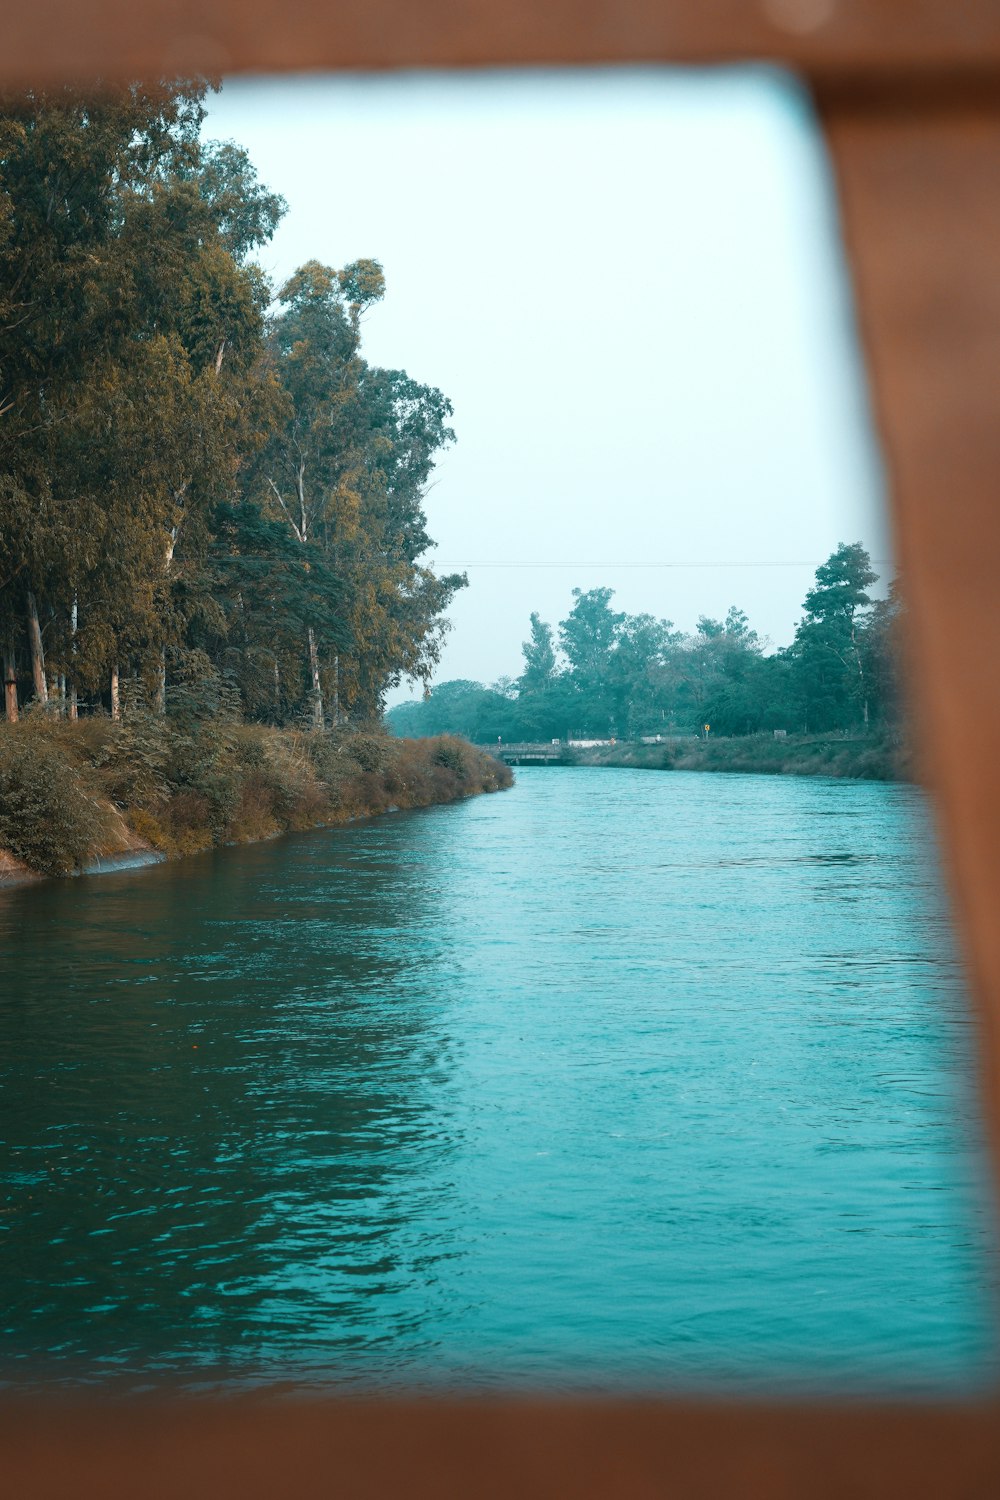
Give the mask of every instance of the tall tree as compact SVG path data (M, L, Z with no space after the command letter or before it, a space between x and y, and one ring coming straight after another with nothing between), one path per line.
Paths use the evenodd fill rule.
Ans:
M870 716L869 693L860 641L872 600L868 592L879 576L872 569L869 555L861 543L841 544L825 563L817 569L814 586L807 592L804 604L805 614L798 627L792 649L796 680L802 697L804 723L809 730L839 729L860 722L867 728Z
M417 561L429 544L421 502L438 451L454 437L447 423L452 408L440 392L411 380L405 372L371 369L360 355L361 314L383 296L385 284L377 261L359 261L339 271L312 261L299 269L279 294L283 310L275 320L270 337L276 374L286 397L285 417L264 453L260 469L260 502L285 521L305 556L315 552L336 584L336 605L322 634L314 620L306 625L312 720L318 728L324 721L327 704L335 721L343 708L364 714L378 713L386 689L403 676L425 677L437 658L446 604L465 580L459 575L440 578Z
M623 617L620 623L609 669L609 681L614 703L614 719L622 734L630 736L654 728L664 717L660 696L669 657L679 638L670 621L657 619L649 613Z
M556 657L552 627L542 621L537 611L530 614L530 637L522 646L524 665L519 681L519 689L522 694L539 695L551 688L556 672Z
M610 608L614 591L606 587L585 591L575 588L572 592L575 603L569 615L559 626L560 645L568 661L576 699L577 731L584 734L606 735L612 726L615 703L610 681L612 656L624 615Z

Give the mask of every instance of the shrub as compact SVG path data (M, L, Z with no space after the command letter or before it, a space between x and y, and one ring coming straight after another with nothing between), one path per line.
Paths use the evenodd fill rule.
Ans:
M343 751L365 772L379 772L386 766L389 750L386 734L367 731L360 731L348 735L343 742Z
M0 736L0 844L33 869L48 874L66 874L80 868L110 834L110 816L98 801L98 790L73 767L57 743L57 737L33 731L29 720L24 726L4 726Z
M171 797L161 816L161 821L167 830L169 851L178 854L186 854L199 852L212 846L215 841L213 837L213 808L207 797L195 791L181 791Z
M169 793L167 770L170 759L170 743L164 731L163 721L145 708L138 708L128 713L122 723L110 726L111 730L100 749L95 762L102 772L102 781L106 795L122 808L151 807L163 800Z
M466 780L470 769L466 747L463 742L452 736L443 736L436 741L432 754L433 763L453 772L461 780Z

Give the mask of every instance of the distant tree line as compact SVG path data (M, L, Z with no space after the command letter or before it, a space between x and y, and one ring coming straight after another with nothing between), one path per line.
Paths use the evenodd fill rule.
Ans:
M129 693L153 710L166 711L172 691L208 696L262 722L322 724L379 713L386 690L406 676L426 680L438 656L445 609L463 577L438 577L418 561L429 545L422 502L435 459L452 437L448 399L399 370L375 368L361 354L361 317L385 293L381 267L372 259L335 269L311 260L275 292L252 256L272 236L286 205L263 186L240 146L202 141L206 85L198 81L107 89L98 98L71 90L0 98L0 648L8 719L30 699L73 718L85 702L118 716Z
M873 599L868 591L878 580L862 544L842 544L817 571L791 646L772 652L751 627L745 613L734 606L722 621L701 616L693 634L677 631L669 620L614 611L612 589L573 590L574 606L556 631L533 612L520 676L488 686L472 681L444 682L420 702L395 707L388 717L398 733L415 736L451 732L480 742L615 737L633 739L648 735L697 733L708 723L713 734L740 736L781 729L791 732L895 730L900 712L897 641L901 604L894 584L887 599Z

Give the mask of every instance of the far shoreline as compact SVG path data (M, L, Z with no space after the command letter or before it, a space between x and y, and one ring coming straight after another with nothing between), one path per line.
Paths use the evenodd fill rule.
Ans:
M664 737L662 741L613 741L582 746L566 741L533 747L547 755L548 763L574 767L579 766L667 771L677 770L713 773L826 776L833 778L908 783L917 780L910 747L896 736L877 734L850 737L827 734L800 734L775 738L764 734L735 737ZM518 764L518 750L501 744L491 748L493 754Z

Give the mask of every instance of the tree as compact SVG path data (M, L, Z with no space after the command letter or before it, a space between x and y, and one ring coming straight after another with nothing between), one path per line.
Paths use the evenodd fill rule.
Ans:
M898 580L892 580L887 598L873 602L860 638L860 649L872 720L897 730L904 715L903 686L901 678L902 646L901 638L904 620L904 604Z
M516 683L517 707L517 737L529 740L558 738L564 733L561 719L560 686L553 628L542 620L536 611L530 615L529 639L522 644L523 669Z
M805 614L796 631L792 652L796 682L802 701L804 723L809 730L842 729L861 722L867 728L870 717L869 694L860 642L872 600L867 591L879 576L872 570L869 555L860 542L841 545L816 572L816 581L804 600Z
M364 714L378 713L386 690L405 676L424 680L439 656L443 609L465 580L460 574L441 578L416 561L429 544L421 502L438 451L454 438L447 422L452 406L440 392L413 381L405 372L371 369L360 355L360 314L384 294L384 281L377 261L359 261L339 271L312 261L298 270L278 295L284 310L274 321L269 339L277 378L285 395L284 418L264 452L260 469L262 505L284 518L311 568L320 556L338 596L322 635L314 620L306 628L313 724L322 726L328 697L335 722L343 707Z
M610 609L614 591L608 588L598 588L585 592L576 587L572 592L575 602L571 613L559 626L560 645L568 660L574 696L575 726L578 732L606 735L611 727L616 702L610 680L612 657L624 615Z
M351 585L347 592L350 644L341 665L342 692L349 710L369 716L381 713L385 692L404 678L426 682L438 660L445 630L444 612L453 597L468 582L463 574L439 576L418 560L430 544L423 507L426 489L440 451L455 439L448 425L452 406L439 390L414 381L405 372L361 365L356 427L347 480L341 488L347 516L358 518L350 547L346 535L338 553L342 568L351 567Z
M433 691L428 690L422 702L400 705L389 711L388 719L396 733L418 737L451 734L459 735L481 744L495 744L498 738L508 739L518 736L516 700L500 684L488 688L480 682L458 679L439 684Z
M622 617L617 632L615 647L609 663L608 681L612 696L614 721L624 735L632 737L657 726L657 721L663 722L661 692L664 682L664 672L671 649L679 639L670 621L657 619L649 614Z
M520 694L541 695L551 687L556 674L556 658L552 627L541 620L537 611L530 614L530 639L522 644L524 667L518 682Z

